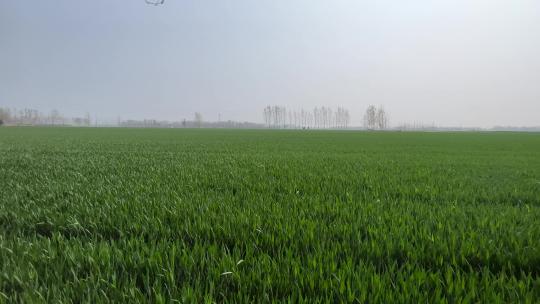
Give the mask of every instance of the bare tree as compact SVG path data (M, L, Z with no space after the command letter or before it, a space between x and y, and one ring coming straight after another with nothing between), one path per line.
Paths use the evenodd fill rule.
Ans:
M388 126L388 116L386 112L382 106L379 106L377 109L374 105L370 105L367 109L364 118L364 127L371 130L377 129L382 130L386 129Z
M377 125L377 111L375 107L376 106L370 105L367 109L365 114L364 117L364 124L365 128L370 129L375 129Z
M282 128L285 128L286 125L287 111L285 107L281 107L280 109L281 119L281 124Z
M203 122L203 118L201 113L197 112L195 113L195 117L194 119L196 124L198 128L201 128Z
M266 126L269 127L270 127L271 119L271 108L272 107L268 106L264 108L263 113L264 121Z
M387 128L388 120L388 118L386 112L382 106L381 106L377 109L376 120L378 129L382 130Z
M11 111L7 108L0 108L0 121L2 121L2 124L5 124L11 121Z
M91 122L91 117L88 111L87 113L86 111L83 123L88 127L90 126Z
M54 127L55 123L59 122L57 123L61 122L61 116L58 110L54 109L51 112L49 117L52 125L53 125Z

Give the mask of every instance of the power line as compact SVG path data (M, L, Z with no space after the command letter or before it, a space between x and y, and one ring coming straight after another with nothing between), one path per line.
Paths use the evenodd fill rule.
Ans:
M164 1L166 0L145 0L146 3L150 5L154 5L155 6L164 4Z

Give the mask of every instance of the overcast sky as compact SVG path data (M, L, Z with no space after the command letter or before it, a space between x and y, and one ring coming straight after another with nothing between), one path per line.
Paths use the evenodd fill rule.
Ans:
M68 115L83 115L86 111L104 118L149 118L175 120L192 117L195 111L201 112L206 120L229 119L263 122L262 108L271 103L293 108L342 105L350 110L354 125L360 125L363 113L369 104L383 105L389 113L392 125L413 121L447 126L540 125L540 1L536 0L273 0L166 0L163 6L148 6L141 0L53 0L0 0L0 107L37 108L45 112L55 108Z

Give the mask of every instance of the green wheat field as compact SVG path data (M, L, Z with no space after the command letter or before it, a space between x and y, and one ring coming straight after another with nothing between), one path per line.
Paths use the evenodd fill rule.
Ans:
M26 128L0 127L0 303L99 303L103 302L204 303L477 303L532 303L540 301L540 133L437 133L393 132L188 129Z

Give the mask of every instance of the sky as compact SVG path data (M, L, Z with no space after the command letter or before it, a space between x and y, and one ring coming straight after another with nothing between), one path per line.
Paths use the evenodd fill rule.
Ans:
M53 1L33 0L14 1L0 0L0 107L33 108L46 112L55 109L68 116L83 116L86 111L102 119L152 119L177 120L192 118L195 112L201 112L205 120L233 120L263 122L263 108L267 105L281 105L293 109L310 109L316 106L344 107L349 110L353 125L361 125L364 111L371 104L384 107L389 115L391 125L414 122L442 126L489 127L497 125L540 126L540 0L307 0L166 0L162 6L148 6L144 0L57 0Z

